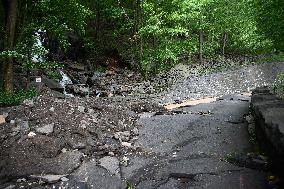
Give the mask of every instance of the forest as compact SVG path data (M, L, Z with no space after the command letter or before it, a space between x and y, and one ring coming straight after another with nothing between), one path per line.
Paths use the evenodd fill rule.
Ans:
M146 77L168 69L179 63L193 64L207 58L214 58L227 55L262 54L281 54L284 48L284 0L148 0L63 0L2 0L0 6L0 57L1 65L0 84L5 92L14 92L14 82L13 76L15 72L25 74L25 80L30 80L30 76L34 70L52 70L62 67L62 62L67 61L79 62L96 67L102 64L106 57L111 57L113 61L117 61L138 71Z
M0 0L0 188L9 189L27 188L32 189L73 189L183 189L188 188L207 189L284 189L284 4L284 0Z

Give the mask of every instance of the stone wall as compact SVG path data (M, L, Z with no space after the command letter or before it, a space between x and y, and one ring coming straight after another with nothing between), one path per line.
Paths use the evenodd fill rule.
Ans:
M259 143L262 150L269 156L273 169L283 170L284 166L284 100L276 96L266 87L262 87L254 90L252 95L251 104L251 108L252 114L255 120L256 126L255 128L256 132L257 139Z

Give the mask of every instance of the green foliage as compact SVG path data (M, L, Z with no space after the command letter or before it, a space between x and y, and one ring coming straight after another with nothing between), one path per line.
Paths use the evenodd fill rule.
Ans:
M35 45L37 41L42 40L42 36L35 33L41 30L50 41L56 41L63 51L69 47L68 34L75 33L83 43L88 58L96 60L101 56L107 56L105 52L109 49L117 49L121 57L128 63L134 64L146 74L152 74L165 70L182 61L190 63L192 58L202 51L202 55L211 57L225 52L236 53L264 53L284 50L284 44L284 1L278 0L268 0L264 2L260 0L145 0L107 0L98 0L94 1L88 0L25 0L20 3L20 17L17 31L16 48L11 51L4 51L0 53L0 58L13 57L18 61L23 63L23 67L27 69L34 69L38 66L32 64L32 56L44 56L48 53L49 49ZM199 41L199 33L203 34L203 42Z
M62 77L60 73L61 72L56 71L58 70L54 70L52 71L48 71L47 74L49 78L59 81Z
M21 65L22 70L23 69L24 70L31 69L29 70L38 69L46 71L50 71L62 68L65 66L61 63L53 61L39 62L33 63L35 62L29 61L26 62Z
M36 89L32 89L27 91L21 90L17 92L13 93L0 92L0 107L13 106L21 104L24 100L34 98L32 97L38 96L38 92Z
M19 59L24 58L24 56L16 51L6 50L4 52L3 50L0 54L0 59L3 60L7 59L8 58L12 58Z
M80 34L85 34L85 29L87 18L92 17L92 12L90 9L83 5L84 1L76 0L50 0L44 1L38 0L33 3L29 4L29 8L28 11L32 17L28 18L33 21L28 25L36 31L39 29L45 30L51 39L56 39L64 50L69 45L66 33L71 32L76 32Z
M17 36L15 48L12 50L2 51L0 54L0 58L3 59L8 57L12 57L23 64L21 65L26 69L34 69L40 67L44 67L44 69L54 68L55 63L42 60L39 61L45 64L37 64L33 63L40 60L33 60L36 56L37 58L44 57L48 52L50 50L38 43L43 41L43 35L49 39L47 40L56 40L61 48L65 49L69 46L68 37L68 33L73 32L83 35L85 32L85 27L87 24L87 20L92 16L92 11L83 5L84 1L76 0L49 0L45 1L39 0L24 0L20 6L20 13L19 22L17 30Z
M144 22L139 31L140 38L143 40L143 47L142 68L147 71L153 69L158 71L172 66L186 56L190 57L198 52L199 45L198 34L200 29L204 32L203 54L210 56L220 53L221 45L221 39L224 33L228 36L225 46L227 51L252 53L263 52L268 52L273 49L271 40L268 39L258 31L257 24L254 13L255 10L252 1L242 0L199 0L187 1L189 0L173 1L165 0L161 1L145 0L142 7L144 12Z
M126 181L127 186L126 189L134 189L134 187L132 183L128 181Z
M255 11L255 15L257 22L258 29L266 36L273 41L274 47L278 50L283 51L284 49L284 21L283 23L284 17L284 1L282 0L265 0L267 1L259 0L254 0Z

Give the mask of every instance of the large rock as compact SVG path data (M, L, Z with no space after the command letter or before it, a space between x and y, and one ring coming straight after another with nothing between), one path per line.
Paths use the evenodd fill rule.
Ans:
M120 177L120 173L119 160L115 157L106 156L106 157L101 158L99 161L101 166L108 170L110 173L119 177Z
M52 124L48 124L41 127L37 128L36 129L37 132L43 134L48 134L46 135L53 133L54 129L54 123L50 123Z
M70 64L67 66L73 70L78 71L85 71L85 65L77 63L72 63L74 64Z
M94 160L90 160L92 161L84 162L80 167L80 168L76 170L77 171L70 176L73 178L69 181L61 185L64 189L64 187L71 188L85 188L104 189L122 189L126 188L126 187L125 183L116 176L115 175L111 175L111 173L105 169L97 165L96 161ZM81 182L85 183L85 187L81 187Z
M69 174L80 165L83 154L78 151L68 151L64 153L60 153L65 143L59 139L54 138L42 135L37 135L31 138L25 138L21 139L8 151L3 152L0 157L2 159L0 173L0 178L4 178L25 177L31 175L49 174L62 175Z
M59 83L54 80L50 79L45 76L42 76L42 82L49 88L56 91L63 93L64 91L64 87L59 84Z

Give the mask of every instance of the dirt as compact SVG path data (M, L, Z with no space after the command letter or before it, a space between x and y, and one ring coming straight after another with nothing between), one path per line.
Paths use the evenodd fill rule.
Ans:
M38 174L70 174L85 160L93 158L97 160L104 156L111 155L121 159L123 154L132 150L122 145L123 142L133 143L137 138L137 126L136 121L139 117L139 113L155 111L159 111L164 108L143 99L139 100L123 99L117 100L113 98L102 98L92 97L83 99L78 97L65 99L57 99L49 89L44 89L42 95L24 103L19 106L4 108L0 108L0 115L9 113L5 120L7 122L0 125L0 156L1 162L0 183L10 182L14 179L27 178L31 175ZM52 125L52 130L45 134L40 134L37 129L47 125ZM121 139L119 133L125 133Z

